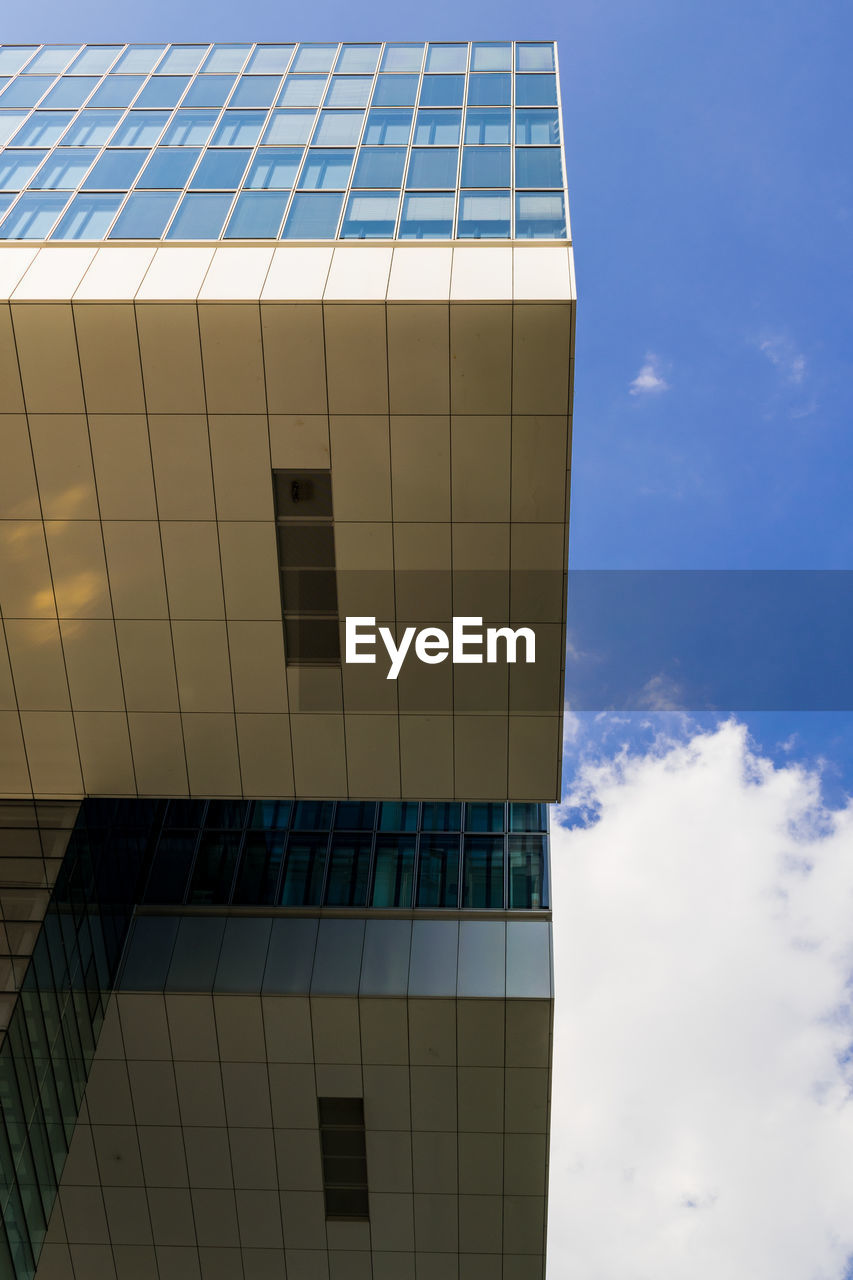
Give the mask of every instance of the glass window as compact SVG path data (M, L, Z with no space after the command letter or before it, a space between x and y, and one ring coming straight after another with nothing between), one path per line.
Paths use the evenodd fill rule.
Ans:
M393 239L399 205L399 193L389 194L372 194L352 193L349 198L341 229L341 238L378 239Z
M510 806L510 831L517 832L546 832L548 828L548 805L539 803L513 802Z
M249 149L206 150L190 184L191 189L207 189L235 191L240 184L251 154Z
M423 806L422 821L422 830L427 831L460 831L462 823L462 807L460 802L425 802Z
M560 140L558 111L554 110L517 109L515 115L515 143L522 145L558 145Z
M191 75L196 72L204 55L207 50L207 46L173 45L157 68L157 74L187 74Z
M551 106L557 104L557 97L556 78L552 75L516 75L516 105L521 106Z
M223 107L236 80L234 76L221 75L223 76L200 76L193 80L183 100L183 107Z
M426 72L464 72L467 68L468 49L466 44L429 44L426 65Z
M153 153L150 160L137 184L138 188L180 189L184 187L200 153L199 149L183 148L169 148L159 147Z
M485 145L506 144L510 143L510 110L469 108L466 113L464 140L466 144Z
M465 76L448 76L425 77L421 88L420 101L420 106L461 106L463 101L465 81Z
M286 71L295 45L259 45L251 57L246 68L246 73L257 74L280 74Z
M468 92L468 104L476 106L488 106L509 105L511 101L511 74L473 74L469 77Z
M459 854L459 836L428 836L421 835L417 898L417 907L456 908L458 904Z
M418 802L385 801L380 803L378 830L386 832L416 832L418 825Z
M363 143L371 145L407 145L410 136L413 115L412 111L398 110L382 110L372 109L368 114Z
M223 904L229 901L239 851L240 837L237 833L218 832L204 834L200 842L187 901L199 905L218 903Z
M67 76L58 80L43 102L43 107L52 109L63 108L76 108L80 107L98 83L98 78L81 76L77 77Z
M298 186L300 190L344 190L347 186L354 155L353 150L312 150L308 154L300 176Z
M25 151L21 152L7 151L0 154L0 190L16 192L21 190L27 183L34 172L47 154L47 151Z
M66 193L58 194L43 192L23 193L0 226L0 239L44 239L68 200Z
M121 112L117 110L104 111L87 109L79 114L63 138L63 145L89 145L102 146L107 140L121 117Z
M99 76L107 71L121 49L120 45L113 46L89 46L77 57L69 69L76 75L90 74Z
M112 107L123 108L129 106L144 83L144 77L140 75L136 76L126 75L110 75L103 80L92 97L89 107L108 108Z
M280 900L283 906L319 906L325 867L327 836L301 836L291 835L288 842Z
M83 184L83 190L128 191L134 182L149 153L139 150L107 150L102 155Z
M452 234L455 198L453 195L425 195L408 195L404 198L402 215L398 235L399 239L448 239Z
M25 107L29 108L34 106L47 91L54 82L54 76L25 76L11 81L0 96L0 107L4 108Z
M459 142L461 119L461 110L442 110L419 110L416 119L414 145L435 145L456 146Z
M145 894L145 901L149 903L163 903L178 904L184 901L197 841L197 831L186 831L162 832L157 845L157 850Z
M417 44L394 43L386 45L381 67L381 71L396 72L419 72L423 61L424 44Z
M334 76L331 80L324 102L325 107L363 107L367 105L372 84L372 77L356 76Z
M499 43L474 43L472 47L471 69L475 72L504 71L512 71L512 51L510 42L501 42Z
M329 112L324 110L320 114L312 139L312 146L342 146L355 145L358 141L364 118L362 112L346 111Z
M16 130L26 117L26 111L20 110L14 111L0 111L0 145L3 145Z
M153 70L165 49L165 45L134 44L136 45L129 45L113 68L114 72L146 74Z
M412 896L415 843L414 838L379 837L377 840L373 883L371 893L370 906L384 908L402 907L411 908Z
M406 148L376 147L362 147L359 151L357 163L352 185L357 188L372 187L392 187L397 188L401 187L406 155Z
M218 116L217 109L181 109L175 113L162 139L164 145L179 146L202 146L207 143Z
M279 106L297 107L306 106L319 106L323 96L326 80L324 75L291 75L286 76L278 101Z
M339 801L336 808L334 827L338 830L358 830L363 831L372 830L375 825L376 817L376 802L348 801Z
M223 115L211 139L211 146L255 146L266 118L264 111L232 111L228 110Z
M167 239L196 239L211 240L218 239L233 198L233 193L189 194L184 196L167 233Z
M460 200L457 232L458 238L507 238L510 234L511 204L510 191L478 193L462 193Z
M42 112L36 111L29 118L12 140L14 146L39 146L50 147L56 143L74 116L69 112Z
M327 831L331 828L332 818L332 802L324 801L299 801L296 805L292 824L295 830L319 831L323 830Z
M149 147L156 143L169 117L168 112L139 112L131 111L125 116L111 140L115 146L142 146Z
M230 828L239 829L245 825L248 815L248 802L236 800L209 800L204 826L208 828Z
M136 108L174 108L181 98L189 82L189 77L181 76L162 76L158 75L149 80L140 93L135 103Z
M302 72L328 72L331 68L338 46L331 44L307 44L301 43L293 61L292 70Z
M262 139L263 144L301 145L307 143L314 118L314 111L293 111L282 110L273 112Z
M333 836L329 865L325 902L327 906L365 906L370 858L371 836L338 835Z
M463 152L461 182L461 187L509 187L511 180L510 148L506 147L478 147L464 147Z
M275 900L275 892L282 859L284 839L283 834L257 831L248 833L246 838L238 872L238 877L233 899L235 903L258 905L271 905Z
M253 802L251 822L252 827L266 829L287 827L290 822L293 805L291 801L272 800Z
M249 44L215 44L204 63L201 71L210 73L227 72L237 72L241 70L251 47Z
M300 148L263 148L256 153L244 185L246 188L284 190L290 189L294 184L303 153Z
M251 191L240 193L225 234L226 238L265 239L277 238L284 215L288 197L287 192L269 191Z
M515 153L516 165L516 187L563 188L560 148L517 148Z
M546 838L541 835L509 835L509 909L539 909L547 906L547 897L545 879L546 855Z
M110 235L110 239L159 239L175 207L178 197L176 193L156 191L137 191L129 197Z
M81 195L74 198L52 235L51 240L103 239L121 204L123 196L119 194L99 195Z
M256 108L267 108L272 105L281 79L275 76L243 75L238 82L230 103L231 107Z
M334 193L295 194L283 231L283 237L289 239L334 239L343 198L342 194Z
M462 908L483 909L503 908L503 890L504 842L502 836L488 837L466 836L464 841L463 864L464 868Z
M407 188L456 188L458 160L458 149L436 149L426 150L412 150L406 181Z
M516 46L516 69L521 72L533 72L554 71L555 67L553 44L548 43L521 43Z
M472 803L468 802L465 809L465 832L500 832L504 830L505 818L505 806L501 803L480 802Z
M351 45L344 44L341 49L335 68L336 72L349 74L368 73L372 75L376 68L380 49L379 45Z
M63 148L50 155L30 184L34 188L60 190L72 190L77 188L85 175L97 153L96 148Z
M413 106L416 100L419 77L415 74L380 74L377 78L372 101L374 106Z
M521 193L516 196L516 225L515 234L517 238L551 238L562 239L566 237L566 223L564 203L562 193Z
M0 75L15 75L25 64L35 51L35 47L8 46L0 48Z
M27 67L27 74L57 74L65 70L73 55L79 50L80 44L73 45L54 45L43 48L33 59Z

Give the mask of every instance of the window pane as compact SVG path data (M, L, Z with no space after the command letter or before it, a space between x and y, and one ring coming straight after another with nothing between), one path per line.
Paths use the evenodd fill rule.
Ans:
M298 185L300 190L343 190L347 186L354 155L353 150L311 150L308 155L300 176Z
M183 107L223 107L235 81L235 76L200 76L193 80L183 101Z
M191 181L191 189L203 188L235 191L240 184L251 154L249 149L233 150L208 150L204 155Z
M213 146L254 146L257 142L266 117L264 112L258 111L225 111L211 141Z
M146 45L138 44L129 46L121 56L113 69L115 72L130 73L141 73L145 74L153 70L164 50L165 45Z
M208 141L218 114L216 110L203 110L183 109L176 112L163 137L163 143L167 145L202 146Z
M372 75L376 68L380 49L379 45L345 45L342 48L335 67L336 72L349 74L368 73Z
M47 153L46 151L25 151L21 152L7 151L0 155L0 190L16 192L20 190L25 186L32 175Z
M354 830L365 831L372 830L376 821L376 802L348 801L339 801L336 808L334 825L336 830Z
M246 823L248 815L248 802L236 800L209 800L204 826L208 828L230 828L241 829Z
M417 93L419 76L412 74L396 75L380 74L377 79L372 101L374 106L409 106L414 105Z
M51 240L99 239L103 238L120 206L123 196L117 195L79 195L75 197L52 235Z
M71 54L76 54L80 46L76 45L55 45L46 47L34 57L27 67L27 74L57 74L65 70L71 59Z
M92 46L84 50L75 60L69 69L76 75L90 74L95 75L100 75L107 71L121 49L120 45L113 46Z
M472 837L466 836L464 842L463 908L503 908L503 866L504 860L503 837Z
M287 193L256 191L243 193L239 196L226 231L226 238L273 239L278 236L287 203Z
M552 75L516 75L516 105L521 106L549 106L557 104L556 78Z
M236 72L241 70L251 47L247 44L215 44L201 68L205 72Z
M277 105L290 107L313 106L319 106L322 98L326 83L326 75L298 75L290 74L285 80Z
M467 67L467 60L468 50L465 44L430 44L427 55L426 72L464 72Z
M54 80L54 76L27 76L14 80L8 84L0 97L0 108L33 107L52 85Z
M171 192L138 192L131 195L124 207L110 236L111 239L147 239L160 237L176 205L178 196Z
M335 76L331 81L325 98L324 105L331 108L363 107L367 105L373 81L371 77L364 77L350 76L345 77Z
M332 803L327 801L299 801L296 805L292 824L295 830L310 831L330 830L332 821Z
M298 194L294 196L283 233L284 238L295 239L334 239L343 198L342 194L314 194Z
M561 188L563 184L560 152L558 148L517 148L515 153L516 161L516 187L526 187Z
M363 143L373 145L407 145L410 133L413 115L412 111L394 110L374 110L369 111Z
M110 75L105 78L93 95L89 106L100 108L124 108L130 105L144 83L144 75Z
M459 142L461 119L461 110L419 110L417 114L414 139L414 145L435 145L456 146Z
M457 235L461 238L507 238L510 234L511 204L510 192L508 191L483 194L462 193L460 201Z
M293 45L260 45L256 49L249 61L246 71L253 74L276 73L281 74L287 69L294 47Z
M156 143L169 117L167 112L137 112L131 111L120 124L112 139L114 146L151 146ZM169 132L175 127L171 126Z
M412 150L406 182L407 188L455 188L458 163L458 151L454 149L436 149L432 150Z
M83 184L83 190L129 191L148 156L147 152L136 150L108 150L102 154Z
M530 72L553 71L555 67L553 45L548 43L525 43L516 45L516 70L523 72Z
M537 909L547 906L547 897L545 889L546 837L541 835L510 835L509 840L509 907L513 909Z
M144 897L147 903L178 904L183 902L186 894L191 867L194 857L197 838L197 831L176 831L162 834L158 842L156 855Z
M472 54L471 69L476 72L501 71L511 71L512 63L512 55L511 44L507 42L499 43L474 43L472 47Z
M237 833L205 833L200 842L187 901L198 905L223 904L229 902L241 836Z
M92 148L81 149L65 148L51 155L34 178L31 184L33 188L63 190L73 190L79 185L97 153L96 149Z
M366 901L371 845L371 836L334 835L332 842L325 901L327 906L364 906Z
M34 47L8 46L0 49L0 75L15 75L25 64L35 51Z
M167 149L162 147L155 150L137 185L141 188L183 188L200 153L198 149L182 148Z
M554 110L518 109L515 114L515 144L544 145L558 145L560 138L558 112Z
M485 145L508 144L510 140L510 111L504 110L469 108L466 113L465 134L464 140L466 144Z
M508 187L510 183L510 149L502 147L465 147L463 152L461 186L466 187Z
M452 236L455 197L451 195L410 195L405 197L399 231L399 238L428 239L446 239Z
M233 193L212 193L208 194L190 194L184 196L167 234L167 239L218 239L233 198Z
M63 145L88 145L102 146L107 140L121 117L121 112L117 110L98 111L86 109L79 115L63 138Z
M283 906L319 905L325 868L327 840L325 836L316 837L291 835L288 841L280 901Z
M97 77L81 77L65 77L59 80L45 98L42 105L46 108L54 109L61 108L79 108L98 83Z
M290 189L294 184L303 153L300 148L262 148L256 155L244 184L247 188L258 189Z
M509 105L511 101L511 76L507 74L473 74L469 77L468 96L468 104L476 106L503 105Z
M378 829L387 832L413 832L417 830L418 806L417 802L395 802L381 802Z
M245 75L238 82L230 103L231 107L266 108L272 105L280 82L279 77L275 76L253 76Z
M34 112L14 137L13 146L42 146L49 147L55 144L73 117L70 112Z
M37 193L26 193L20 197L17 203L7 216L0 227L0 239L44 239L67 201L67 194Z
M425 76L421 90L420 101L420 106L462 106L465 82L464 76Z
M381 67L382 71L395 72L419 72L423 59L424 44L405 44L397 43L386 45Z
M322 111L312 139L312 146L340 146L355 145L358 141L364 118L362 112L342 111L334 112Z
M459 852L459 838L455 836L428 836L421 835L417 898L417 907L456 908L458 903Z
M263 136L263 144L290 144L299 145L307 143L314 117L314 112L296 111L274 111Z
M277 800L273 801L255 801L253 805L251 823L252 827L265 829L286 827L289 825L293 806L292 802Z
M566 220L562 193L524 194L516 195L516 225L515 234L517 238L566 238Z
M282 833L258 832L248 832L238 870L238 878L233 900L236 904L269 905L273 903L283 854L284 837Z
M362 147L359 151L358 159L352 185L357 188L372 187L376 188L389 187L399 188L401 186L406 156L406 148L376 147Z
M374 874L370 903L372 907L389 908L398 907L411 908L412 896L415 841L413 837L407 838L379 837L377 841Z
M139 108L174 108L182 96L189 82L189 78L182 76L155 76L145 85L134 105Z
M3 145L12 135L26 116L26 111L0 111L0 145Z
M499 832L504 830L505 808L502 803L494 803L482 802L472 803L468 802L465 809L465 831L470 832Z
M182 46L178 45L171 48L157 68L157 74L193 74L198 68L204 55L207 51L207 46Z
M337 45L327 44L307 44L301 43L294 59L292 70L302 72L328 72L331 68L337 49Z

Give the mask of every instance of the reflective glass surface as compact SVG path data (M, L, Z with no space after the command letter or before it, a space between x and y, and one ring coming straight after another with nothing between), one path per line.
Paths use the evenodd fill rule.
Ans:
M111 149L103 153L82 184L84 190L126 191L134 182L147 157L147 152L132 149L122 150Z

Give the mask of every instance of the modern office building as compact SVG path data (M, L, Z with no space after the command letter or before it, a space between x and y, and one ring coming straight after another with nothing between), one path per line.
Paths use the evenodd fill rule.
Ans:
M575 290L553 44L472 43L0 47L0 954L4 975L0 1053L0 1276L44 1280L269 1280L531 1280L544 1274L552 1009L547 803L559 796Z

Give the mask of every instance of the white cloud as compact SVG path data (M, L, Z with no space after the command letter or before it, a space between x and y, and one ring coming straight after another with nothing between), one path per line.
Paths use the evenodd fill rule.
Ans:
M662 392L669 389L669 385L660 372L660 363L658 357L652 353L648 353L645 362L640 369L637 375L630 384L629 391L633 396Z
M731 723L689 741L581 767L569 803L599 820L584 829L552 831L557 995L550 1202L549 1278L562 1280L840 1280L853 1247L853 1087L851 989L853 962L853 808L831 815L821 804L817 779L797 767L777 768L750 752L744 727Z
M804 382L807 371L806 358L788 337L779 334L768 336L759 342L759 348L788 383L799 387Z

